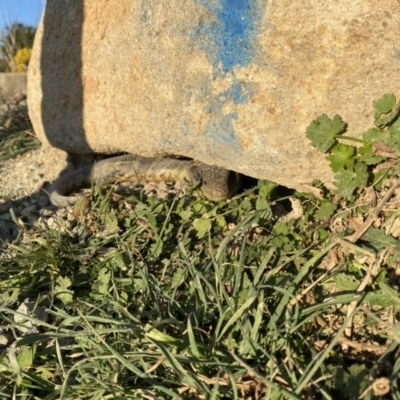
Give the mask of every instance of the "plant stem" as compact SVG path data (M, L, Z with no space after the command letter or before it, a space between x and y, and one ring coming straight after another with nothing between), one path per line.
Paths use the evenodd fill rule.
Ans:
M366 142L365 140L353 137L347 136L338 135L334 135L334 138L340 139L344 139L357 142L365 144Z

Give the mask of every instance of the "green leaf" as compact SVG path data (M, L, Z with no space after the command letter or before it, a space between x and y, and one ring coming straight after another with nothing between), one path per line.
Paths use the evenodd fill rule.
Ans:
M237 297L237 304L240 305L244 304L247 299L248 299L250 291L249 287L245 287L244 289L240 291ZM249 279L247 275L243 275L243 279L245 284Z
M36 374L39 374L41 378L45 379L45 380L49 379L53 379L54 377L54 376L53 372L46 369L46 367L36 367Z
M384 304L387 306L389 305L393 306L396 310L400 310L400 297L398 291L390 287L386 284L383 282L379 282L379 286L386 298L382 299L381 300L381 304Z
M291 243L291 239L287 236L283 235L274 235L271 241L272 244L278 248L279 248L287 250L288 247L292 247L295 245L293 240Z
M388 131L387 132L387 138L385 142L387 144L395 149L397 155L400 155L400 125L397 120L396 123L392 125Z
M333 119L329 118L326 114L322 114L308 126L306 133L307 136L311 141L314 147L323 152L327 151L335 144L336 140L335 136L340 134L345 129L345 124L339 115L335 115Z
M338 273L333 278L335 283L337 287L340 291L356 291L360 284L360 281L356 279L353 275L351 275L344 273Z
M181 211L179 214L183 221L187 222L188 221L191 219L192 215L193 214L191 210L183 210L185 211Z
M220 226L221 228L225 228L226 226L226 220L224 216L218 215L216 217L216 221L219 227Z
M118 219L114 211L110 212L107 212L104 217L104 224L105 222L107 232L115 232L119 230L118 227Z
M256 210L264 210L269 208L269 203L268 201L265 197L261 197L257 199L256 204Z
M385 157L372 155L373 150L373 146L371 142L370 142L365 144L365 145L358 148L358 152L360 156L359 160L363 162L368 165L375 165L379 163L383 160L385 159Z
M331 154L325 158L330 162L331 169L335 172L337 172L344 167L350 167L354 162L354 157L356 148L354 146L343 144L338 144L337 146L333 147L330 153Z
M398 119L390 126L389 130L392 137L398 142L400 141L400 119Z
M384 129L376 128L371 128L363 133L362 135L363 139L367 142L374 143L378 142L382 142L382 138L386 135L386 131L382 130Z
M198 214L203 214L207 212L207 207L205 203L200 201L195 203L194 203L192 207L193 211L194 211Z
M328 201L323 201L321 204L319 209L314 213L314 217L317 219L321 219L330 217L335 211L337 207L337 204L334 204Z
M342 170L335 175L336 180L336 184L338 188L336 192L341 195L346 199L351 200L353 194L356 189L361 187L365 187L367 183L368 179L368 175L367 166L363 163L357 163L354 168L350 169L346 169Z
M181 338L177 338L159 330L148 324L147 326L146 324L146 336L150 338L161 342L168 345L179 348L181 349L186 348L186 344L184 342Z
M267 180L258 180L258 184L257 185L259 188L259 195L268 199L270 198L271 194L276 187L279 186L275 183Z
M111 278L111 274L108 270L108 268L101 268L99 272L98 273L98 285L97 289L99 294L100 293L106 295L108 292L108 286Z
M172 282L171 288L175 289L185 281L185 276L186 278L187 273L186 269L182 268L178 268L174 273L172 278Z
M55 289L56 297L62 301L65 306L73 301L73 291L69 290L71 286L71 280L67 277L58 276L56 280L56 284Z
M234 333L230 333L227 337L223 342L224 346L226 346L227 349L231 351L235 351L235 350L238 346L238 344L236 340L232 338L233 334Z
M336 396L336 398L353 399L358 399L360 394L368 387L369 383L368 376L369 378L369 370L363 365L356 364L352 364L345 370L341 368L338 368L334 375L335 375L335 389L342 395Z
M390 331L392 332L393 338L396 340L394 341L400 342L400 324L397 323L397 324L392 327L391 327Z
M212 223L211 220L207 219L196 219L193 223L193 225L197 232L196 236L199 238L201 238L208 232L211 227Z
M377 127L383 128L387 126L392 124L398 118L400 110L400 102L396 104L396 100L394 94L389 94L384 96L381 100L382 100L381 108L375 108L375 112L374 116L375 120L374 122ZM382 114L387 114L381 118L377 119L379 114L382 110ZM388 96L385 100L385 96ZM383 110L387 110L386 112Z
M289 232L289 228L287 224L282 222L278 222L274 225L273 230L273 232L277 235L287 235Z
M378 119L379 118L381 114L386 114L392 111L396 104L396 98L394 94L393 93L389 93L384 95L380 99L375 102L374 103L374 119Z
M367 241L375 248L379 250L379 249L383 249L391 246L395 246L398 242L394 237L386 235L384 231L381 229L372 227L367 230L367 232L362 236L362 240Z
M21 368L21 369L25 371L28 370L31 366L33 362L33 355L34 347L23 347L21 351L17 356L17 359Z

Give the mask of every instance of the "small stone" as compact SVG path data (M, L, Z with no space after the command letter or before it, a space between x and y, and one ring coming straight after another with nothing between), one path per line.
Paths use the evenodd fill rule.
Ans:
M72 222L76 220L76 216L72 213L68 213L67 217L67 221Z
M10 205L7 201L7 203L0 204L0 213L6 212L10 209Z
M66 209L67 208L61 207L57 209L56 212L57 217L63 218L67 217L67 215L71 213Z
M36 306L36 303L31 301L27 297L17 310L22 315L14 314L14 322L19 324L18 329L22 336L36 333L40 333L37 327L38 325L36 322L25 318L25 316L33 317L41 321L45 321L47 318L47 313L44 307Z
M8 336L2 333L0 333L0 348L2 347L6 347L9 342L9 340Z
M39 201L35 202L38 205L39 209L47 208L49 205L49 199L47 198L46 197L43 201L43 199Z
M19 92L15 94L14 95L12 98L12 103L16 105L24 101L27 97L25 93Z
M24 208L21 212L22 215L29 215L37 212L38 210L38 206L36 205L31 205L29 206Z
M47 219L40 217L37 223L37 226L42 229L46 229L48 228Z
M42 217L49 217L55 214L56 210L54 207L50 207L52 208L44 208L40 209L39 214Z
M50 226L50 228L55 226L55 221L53 217L49 217L47 220L47 224L49 228Z

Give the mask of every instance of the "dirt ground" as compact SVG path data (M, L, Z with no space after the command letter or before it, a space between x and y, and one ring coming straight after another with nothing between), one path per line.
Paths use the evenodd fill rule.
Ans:
M45 188L47 183L52 182L67 165L67 157L66 153L60 150L48 147L39 147L41 148L29 151L14 159L10 159L0 163L0 204L10 200L16 200L31 196L40 193Z

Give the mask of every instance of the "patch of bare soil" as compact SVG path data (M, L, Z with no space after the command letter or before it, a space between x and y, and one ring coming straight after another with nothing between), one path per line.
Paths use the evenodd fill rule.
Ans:
M17 93L13 96L2 93L3 95L0 107L0 149L1 153L0 162L0 210L4 210L10 201L17 202L23 199L25 201L33 195L37 195L43 187L46 182L50 182L58 176L61 170L65 168L67 164L67 155L63 151L47 147L43 147L37 148L36 145L29 151L31 147L26 145L29 143L29 137L34 138L35 136L30 123L25 95L21 93Z
M28 220L31 224L39 218L41 210L45 209L50 205L48 197L45 190L50 182L57 178L59 174L67 165L67 157L66 153L56 149L41 147L37 149L29 151L15 158L0 162L0 247L7 243L12 242L18 235L18 230L13 217L22 218Z
M11 200L15 201L24 198L32 196L34 194L40 194L46 182L52 182L67 165L67 157L66 153L60 150L48 147L42 147L28 152L14 159L10 159L0 163L0 201L3 203ZM45 197L45 191L42 196Z

